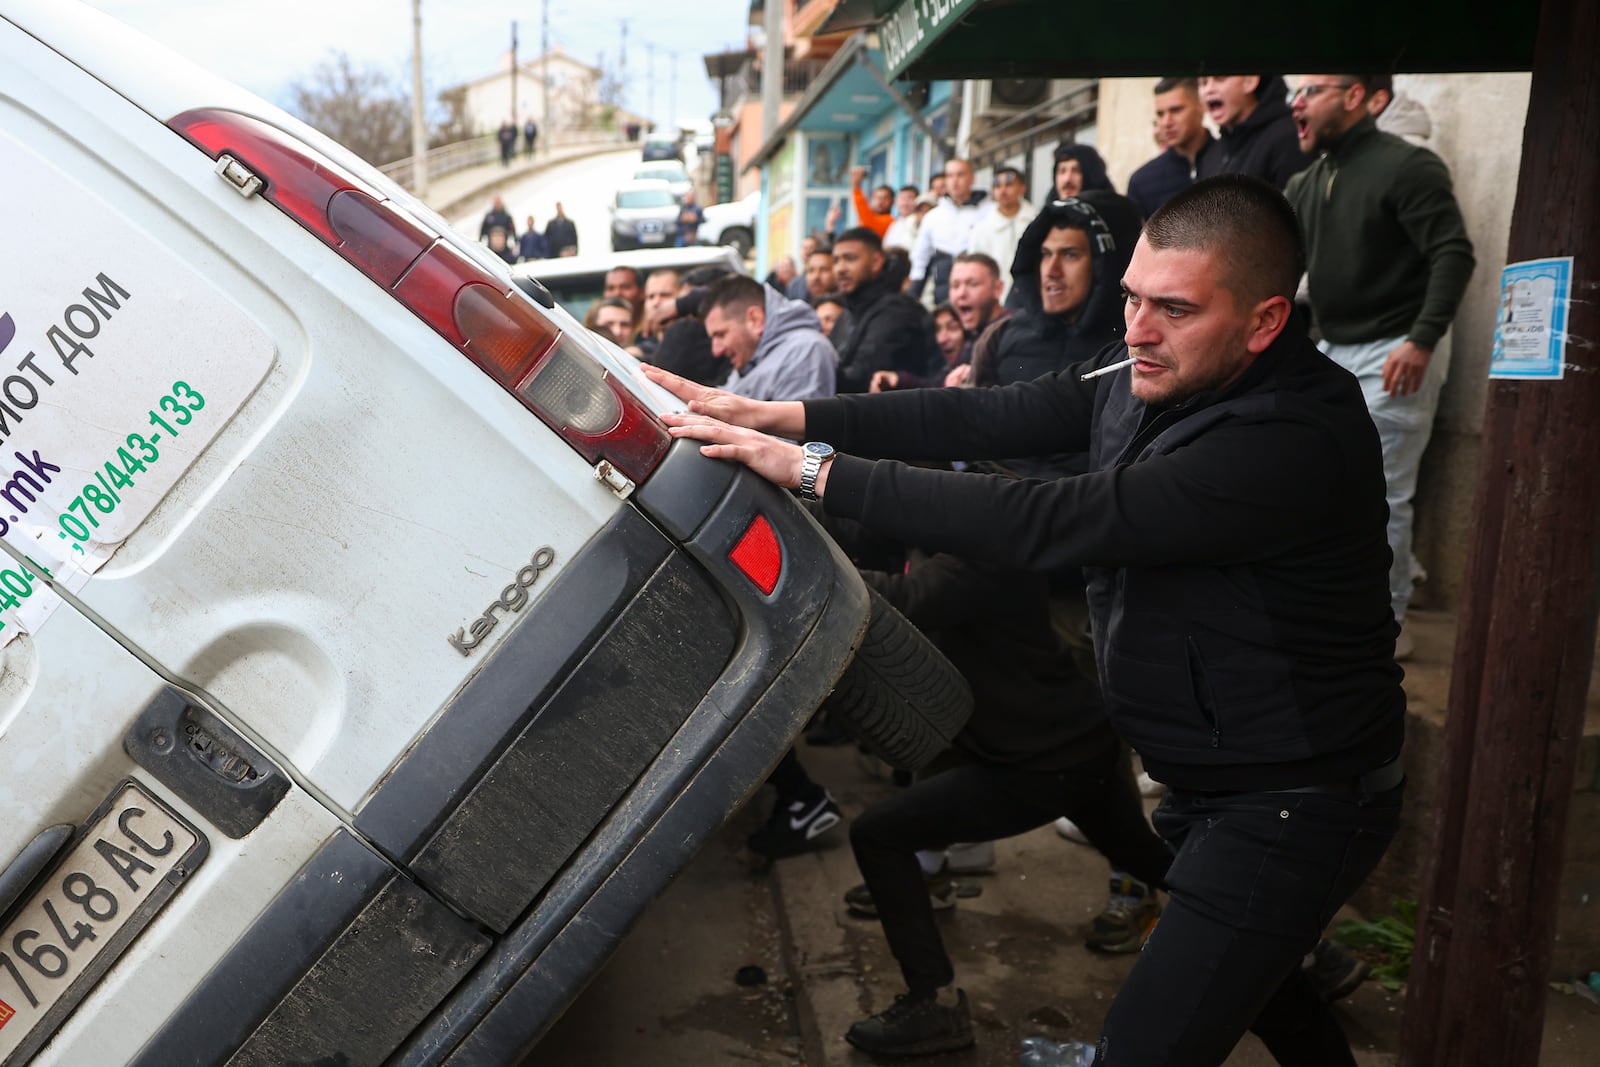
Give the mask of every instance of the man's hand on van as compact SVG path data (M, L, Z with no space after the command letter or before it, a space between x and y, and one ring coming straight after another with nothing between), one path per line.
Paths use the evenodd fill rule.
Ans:
M736 427L742 427L795 440L803 438L805 426L804 405L798 401L758 401L698 384L661 368L646 364L643 371L648 378L684 402L690 411Z
M741 463L781 488L794 489L799 488L804 456L802 448L790 441L699 414L667 413L662 416L672 437L685 437L703 442L701 450L705 456ZM816 491L820 495L824 485L820 475Z

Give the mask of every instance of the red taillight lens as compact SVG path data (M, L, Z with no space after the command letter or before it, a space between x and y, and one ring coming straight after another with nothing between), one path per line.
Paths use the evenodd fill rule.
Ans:
M605 460L637 484L649 476L671 444L660 421L575 341L563 337L553 323L495 276L355 176L291 136L263 121L229 111L202 109L179 114L167 124L214 159L224 154L234 156L265 183L261 195L311 231L465 354L593 464Z
M758 513L729 554L730 561L760 589L764 595L771 595L780 577L782 568L782 551L780 542L767 519Z

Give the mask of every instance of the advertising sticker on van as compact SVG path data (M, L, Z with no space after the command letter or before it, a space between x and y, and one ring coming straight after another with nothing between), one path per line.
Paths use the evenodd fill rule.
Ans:
M26 208L7 212L16 248L37 250L31 255L0 258L0 537L17 552L0 558L0 644L39 627L60 604L49 581L75 592L151 514L265 377L275 355L267 334L208 279L126 218L129 213L161 210L146 202L115 208L8 136L0 135L0 203Z

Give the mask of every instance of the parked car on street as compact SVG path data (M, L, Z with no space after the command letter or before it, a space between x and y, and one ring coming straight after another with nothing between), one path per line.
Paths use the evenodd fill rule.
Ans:
M614 253L591 253L574 256L523 262L510 269L514 279L537 279L560 305L580 321L584 318L590 306L603 297L605 276L611 269L621 266L633 267L643 276L662 268L674 269L683 274L704 265L718 265L739 273L745 272L742 260L731 248L723 247L688 246L682 247L644 249Z
M682 201L687 193L693 189L693 182L684 164L674 161L665 161L641 165L633 174L633 180L659 180L666 181L677 198Z
M614 251L670 245L677 241L679 202L667 182L657 179L623 182L617 189L611 209L611 246Z
M761 192L755 191L740 200L707 206L703 210L705 218L697 233L700 243L710 245L726 245L735 249L741 257L748 256L755 244L756 224L761 202Z
M646 138L642 145L642 160L646 162L661 160L677 160L683 162L683 147L681 141L675 137L652 135Z
M515 285L506 266L357 156L294 118L74 0L0 0L0 215L15 254L0 258L0 359L5 360L0 536L0 1067L509 1064L524 1056L698 847L756 789L845 670L876 612L852 566L787 492L668 436L658 415L678 406L614 346L599 343L536 282Z

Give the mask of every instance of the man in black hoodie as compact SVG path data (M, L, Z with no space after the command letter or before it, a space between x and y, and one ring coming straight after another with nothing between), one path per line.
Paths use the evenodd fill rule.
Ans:
M690 402L690 413L663 416L672 434L706 441L705 455L742 462L784 487L804 486L830 513L925 548L1046 572L1084 566L1107 717L1168 790L1153 820L1175 851L1166 910L1106 1017L1096 1067L1221 1065L1246 1029L1254 1030L1281 1064L1354 1065L1347 1038L1299 965L1326 923L1377 864L1398 826L1405 777L1400 760L1406 699L1395 662L1381 446L1356 380L1316 351L1291 303L1305 262L1296 217L1284 198L1259 180L1233 175L1200 182L1174 197L1148 221L1124 276L1126 342L1062 373L1002 388L916 390L764 406L651 374ZM924 460L1089 451L1090 472L1073 478L1022 481L836 454L825 440L866 455Z
M1114 224L1097 209L1103 198L1121 199L1105 189L1046 204L1021 237L1013 267L1013 303L1022 309L989 327L975 343L969 384L981 387L1029 381L1089 359L1122 335L1120 279L1138 235L1138 223L1118 213ZM1057 477L1084 472L1086 460L1082 453L1011 458L1002 465L1025 477Z
M1199 85L1201 101L1221 132L1220 140L1198 159L1197 172L1199 178L1232 173L1245 174L1262 179L1281 191L1291 176L1308 166L1313 158L1300 151L1296 126L1288 108L1286 83L1279 75L1200 76Z
M830 338L839 356L837 387L840 393L866 392L876 370L892 370L920 376L931 374L937 354L931 315L916 300L900 291L898 278L885 272L885 258L880 238L868 227L855 227L843 233L833 247L835 281L845 298L846 314L835 325Z

